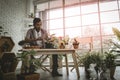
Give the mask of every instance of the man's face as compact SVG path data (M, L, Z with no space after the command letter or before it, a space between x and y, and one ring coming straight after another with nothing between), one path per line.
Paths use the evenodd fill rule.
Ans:
M34 29L40 30L42 24L41 20L40 22L37 22L34 27L36 28Z

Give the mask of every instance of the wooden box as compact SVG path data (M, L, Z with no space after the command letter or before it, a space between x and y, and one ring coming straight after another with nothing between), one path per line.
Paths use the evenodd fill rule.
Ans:
M23 74L17 75L17 80L40 80L40 74L39 73L35 73L33 74Z
M1 68L3 73L15 72L18 62L17 58L16 57L15 53L10 52L6 52L2 55L1 60Z
M3 53L4 52L10 52L13 48L15 44L12 39L11 37L1 36L0 37L0 57Z
M8 73L3 73L3 80L17 80L15 72L10 72Z

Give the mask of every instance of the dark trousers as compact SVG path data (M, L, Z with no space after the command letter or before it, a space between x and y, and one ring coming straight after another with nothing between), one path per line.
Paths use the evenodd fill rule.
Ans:
M58 55L54 54L52 56L53 65L52 66L52 74L54 74L58 73L57 68L58 70Z
M54 54L52 56L53 65L52 66L52 74L58 74L58 70L57 72L58 66L58 55ZM52 49L54 49L54 45L50 43L45 43L45 48Z

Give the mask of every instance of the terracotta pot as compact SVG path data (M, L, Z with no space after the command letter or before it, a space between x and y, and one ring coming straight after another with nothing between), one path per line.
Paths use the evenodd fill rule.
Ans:
M74 49L78 49L79 47L79 43L74 44L73 42L73 47Z

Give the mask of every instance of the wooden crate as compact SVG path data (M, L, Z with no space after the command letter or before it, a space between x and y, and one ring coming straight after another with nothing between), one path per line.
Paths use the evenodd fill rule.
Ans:
M15 72L10 72L8 73L3 73L3 80L17 80Z
M40 74L38 73L33 73L35 74L31 74L23 75L24 74L17 75L17 80L40 80Z

